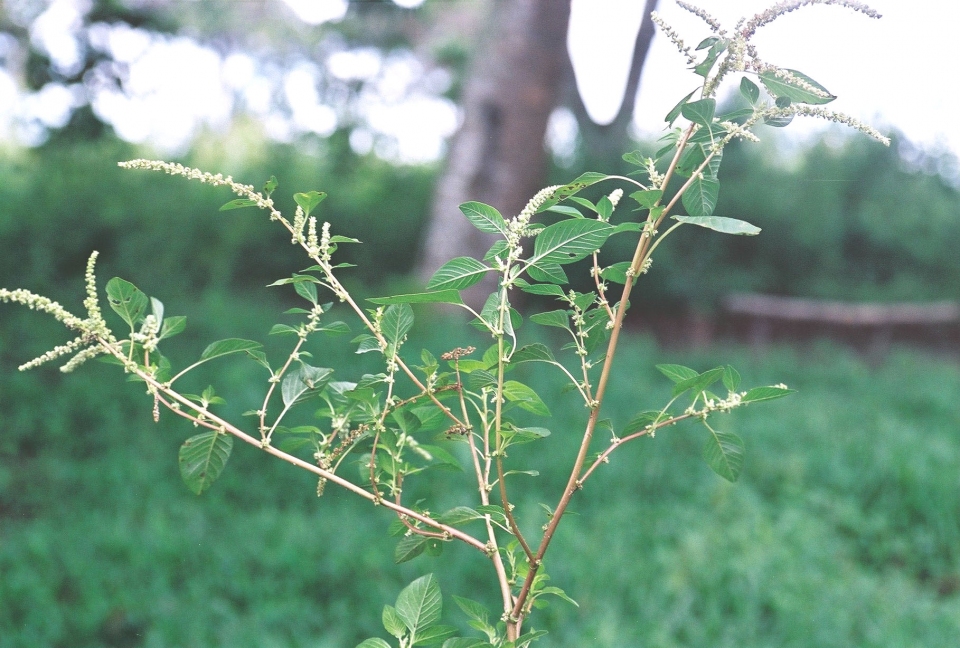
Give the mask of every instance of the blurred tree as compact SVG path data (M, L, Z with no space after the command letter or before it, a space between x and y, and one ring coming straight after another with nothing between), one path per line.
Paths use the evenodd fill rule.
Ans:
M576 88L566 42L570 11L569 3L552 0L495 0L489 4L486 26L474 51L462 103L464 122L452 142L444 171L439 178L418 271L426 279L448 259L462 255L482 258L493 241L493 236L481 233L460 215L458 205L472 199L492 205L507 217L518 214L531 196L543 186L547 169L544 140L549 117L562 99L572 104L588 160L609 169L618 168L620 155L628 148L628 128L632 117L641 70L654 33L650 15L658 0L646 0L645 14L635 43L625 95L615 119L608 125L595 124L588 116ZM473 291L473 302L490 290L481 284Z

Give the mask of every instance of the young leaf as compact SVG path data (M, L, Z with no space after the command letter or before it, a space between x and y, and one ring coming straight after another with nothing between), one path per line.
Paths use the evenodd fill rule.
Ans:
M172 316L163 319L163 322L158 336L160 340L172 337L184 331L186 327L186 316Z
M442 599L439 586L433 574L429 574L415 580L401 591L396 602L396 611L413 635L417 635L422 630L438 622L441 614Z
M746 77L742 77L740 85L740 91L750 104L756 104L759 99L759 87L748 78Z
M460 204L460 210L477 229L483 232L506 235L508 231L506 223L499 211L491 206L478 202L473 201Z
M741 439L735 434L716 431L708 427L710 435L703 449L703 457L712 470L718 475L731 482L736 482L743 468L744 445Z
M185 441L179 451L179 463L182 479L190 490L198 495L207 490L214 481L218 478L226 464L232 450L233 436L215 431L208 431L192 437Z
M758 77L771 94L776 97L785 97L795 102L818 105L832 102L836 97L829 92L821 85L809 77L795 70L783 69L791 76L781 76L778 69L761 72ZM809 88L817 89L819 93L813 91Z
M439 268L426 285L428 290L438 290L449 289L462 290L479 283L491 268L471 257L464 256L452 259Z
M307 192L295 193L293 197L298 206L302 208L305 214L309 216L312 210L326 198L327 194L325 192L313 191Z
M735 368L728 364L725 368L722 381L725 387L731 392L736 392L739 387L741 379L739 372Z
M278 182L276 176L271 176L268 180L264 185L262 193L268 197L275 191L278 186Z
M133 329L142 318L149 301L148 297L133 284L117 277L113 277L106 285L106 291L108 302L113 310Z
M258 206L255 200L239 198L230 201L226 203L219 208L219 212L254 206Z
M406 633L406 626L394 607L390 605L385 605L382 612L382 623L386 631L391 635L399 639Z
M761 229L745 221L726 217L706 216L673 216L674 219L684 223L695 225L723 233L738 235L756 235L760 233Z
M690 121L709 128L714 116L716 108L716 99L704 99L694 102L684 104L681 108L681 115Z
M719 189L719 181L712 177L703 176L694 178L692 182L682 196L682 204L690 215L696 217L710 216L715 208L718 199Z
M724 367L718 367L692 377L680 381L675 384L673 391L673 396L677 396L688 390L692 390L694 394L698 394L718 380L722 378L724 371Z

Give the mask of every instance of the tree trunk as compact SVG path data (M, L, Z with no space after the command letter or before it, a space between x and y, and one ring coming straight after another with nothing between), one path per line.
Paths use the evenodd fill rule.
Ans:
M495 238L476 230L457 208L461 203L474 199L494 206L508 219L520 212L528 200L543 186L546 168L546 155L543 143L548 119L558 100L567 61L566 39L570 8L568 2L557 0L493 0L485 31L476 50L463 98L463 124L451 144L446 166L438 182L418 273L427 278L446 261L457 256L483 257ZM481 291L464 295L469 303L482 302Z
M629 128L633 117L642 69L655 33L655 26L651 19L650 15L656 8L658 0L646 0L646 5L633 50L629 72L623 100L614 119L609 124L598 124L589 117L576 86L572 65L567 65L567 101L577 119L584 151L584 161L590 170L612 173L624 165L620 157L630 149Z

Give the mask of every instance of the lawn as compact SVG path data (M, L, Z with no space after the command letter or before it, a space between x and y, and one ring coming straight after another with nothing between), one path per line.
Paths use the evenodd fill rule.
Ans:
M919 351L896 350L877 366L829 342L757 352L731 344L694 352L663 349L647 338L628 338L604 412L618 425L660 402L671 386L652 365L675 361L701 370L732 362L748 386L784 382L799 392L790 398L748 407L716 420L722 430L736 431L747 443L746 467L738 483L730 485L713 474L700 457L703 429L682 425L620 448L578 495L547 560L553 581L579 602L578 608L559 600L532 617L530 625L551 631L543 646L696 646L952 646L960 631L960 364ZM383 635L379 613L405 583L427 572L436 573L445 594L462 594L496 607L498 599L486 560L467 547L449 546L441 559L424 556L398 566L391 561L395 539L386 535L391 516L330 487L318 500L313 478L238 443L223 478L200 498L185 489L177 472L177 448L194 430L167 415L155 426L140 386L124 383L112 367L94 364L65 379L51 368L13 376L17 364L30 358L34 342L11 345L6 333L0 353L0 648L124 646L352 646L365 636ZM533 532L545 521L538 502L553 504L575 449L577 431L559 426L586 417L582 405L553 406L553 436L510 458L530 462L542 475L512 480L523 528ZM260 376L225 361L215 382L233 415L255 402ZM446 505L474 492L450 473L417 488ZM5 309L5 329L49 340L52 329ZM560 397L558 376L529 374L544 398ZM425 342L422 335L409 343L410 354L427 344L438 354L456 343ZM233 320L239 336L262 337L253 322ZM465 627L463 615L448 603L444 621ZM349 351L328 350L328 357L351 359ZM102 376L107 388L88 387Z

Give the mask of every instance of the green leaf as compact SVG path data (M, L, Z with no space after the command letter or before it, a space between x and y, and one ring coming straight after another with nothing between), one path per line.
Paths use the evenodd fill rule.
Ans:
M133 284L117 277L113 277L106 285L106 291L108 302L113 310L133 329L142 318L149 302L147 295L141 291Z
M391 635L399 639L406 633L406 626L394 607L390 605L385 605L382 612L382 623L386 631Z
M536 237L533 256L528 260L533 265L570 263L584 258L601 247L611 233L612 227L607 223L589 219L561 221L547 227Z
M296 328L285 324L278 324L273 325L267 335L298 335L300 331Z
M262 192L265 196L269 197L276 189L279 183L276 177L272 175L264 185Z
M705 176L696 176L682 196L682 204L690 215L696 217L710 216L715 208L718 199L719 189L719 182L716 178Z
M795 70L783 69L793 77L782 77L777 74L778 70L771 70L762 72L758 75L761 81L773 97L785 97L795 102L800 103L819 105L831 102L837 98L821 85L809 77ZM826 96L821 96L803 86L808 85L822 92Z
M621 284L625 284L627 279L626 272L631 267L631 262L627 261L622 261L605 268L601 272L601 277L606 280Z
M315 305L317 304L317 293L316 284L311 281L309 282L294 282L294 288L298 295Z
M573 207L565 205L555 205L544 210L550 212L559 213L572 218L584 218L583 214L577 209Z
M745 221L726 217L708 216L673 216L674 219L684 223L695 225L723 233L738 235L756 235L760 233L761 229Z
M640 191L635 191L628 196L640 204L642 208L649 209L655 206L658 201L663 197L663 190L644 190Z
M485 625L489 623L489 613L486 607L477 602L467 598L454 595L453 600L469 619L480 622Z
M407 304L418 303L446 303L460 305L464 304L458 290L454 289L446 289L435 291L399 295L377 298L369 298L366 300L379 305Z
M648 410L636 415L625 427L621 432L621 436L625 436L643 430L650 424L653 424L671 417L668 413L656 410Z
M465 506L457 506L447 511L438 517L438 521L451 526L455 526L461 524L471 521L484 518L481 514L473 509Z
M401 591L396 602L396 611L413 635L417 635L422 630L437 623L440 619L442 600L439 586L433 574L429 574L415 580Z
M333 376L333 370L328 368L320 368L302 364L298 369L287 374L281 384L281 394L284 405L289 407L309 392L315 392L321 390Z
M231 354L261 349L263 344L250 340L235 338L230 338L211 343L204 351L201 355L200 361L205 361Z
M172 337L184 331L186 327L186 316L172 316L163 319L163 322L158 336L160 340Z
M534 314L529 317L530 321L546 326L556 327L565 329L569 328L569 313L565 310L556 310L547 312Z
M756 402L775 399L783 397L795 392L796 390L789 389L784 387L770 386L758 387L750 389L742 398L741 402L745 403L750 402Z
M794 115L789 115L785 116L774 117L764 116L764 124L774 127L780 128L788 126L794 120Z
M595 172L584 172L574 180L556 189L550 197L538 208L537 213L545 211L554 205L569 198L585 188L609 178L606 174Z
M703 457L712 470L718 475L731 482L735 482L741 473L743 465L744 453L744 443L736 434L715 431L708 427L710 435L703 449Z
M662 364L656 365L656 369L668 378L675 383L697 376L700 373L690 368L675 364Z
M558 285L550 283L552 284L528 284L521 287L522 291L532 294L552 296L563 297L565 294L562 288Z
M683 107L687 102L695 93L698 89L694 89L676 104L665 117L665 121L672 127L674 121L680 116ZM673 145L672 145L667 148L673 148ZM660 157L659 152L656 158Z
M383 334L387 341L395 345L399 343L412 327L414 321L414 317L412 309L407 302L388 306L383 316L381 323L381 329Z
M476 637L461 637L449 639L443 643L442 648L494 648L492 644ZM491 633L494 632L494 628L490 628Z
M435 645L453 636L458 633L457 628L446 625L436 625L424 629L418 633L413 644L415 646Z
M414 534L409 536L404 536L398 543L395 548L394 555L394 560L396 564L400 564L409 561L423 553L426 547L426 537Z
M692 377L680 381L676 383L672 392L673 396L677 396L688 390L692 390L694 394L698 394L714 383L722 378L724 371L724 367L717 367Z
M477 229L483 232L506 235L508 232L507 225L501 214L493 207L480 202L470 201L460 205L460 210Z
M722 380L725 387L731 392L736 392L739 387L741 381L741 377L738 371L729 364L725 368Z
M555 358L549 348L545 345L541 343L533 343L519 348L510 356L510 364L517 364L531 361L550 362L555 362Z
M748 78L746 77L742 77L740 85L740 91L750 104L756 104L759 99L759 87Z
M715 114L716 106L716 99L703 99L695 102L685 103L681 108L681 113L683 117L695 123L709 128Z
M298 206L301 207L305 214L309 216L312 210L324 200L327 196L326 192L313 191L307 192L295 193L293 197Z
M384 640L380 638L375 637L373 638L368 638L359 644L354 648L391 648L390 644Z
M254 206L258 206L255 200L241 198L232 200L226 203L219 208L219 212Z
M527 443L543 439L551 435L551 431L546 428L537 427L509 428L505 427L503 432L511 445ZM523 471L511 471L514 472L525 472Z
M560 265L555 263L543 263L536 266L531 266L527 268L529 276L536 281L550 282L554 284L567 284L569 281L565 273Z
M707 78L709 74L719 57L726 49L728 44L727 40L718 38L710 44L710 48L704 60L693 68L694 72L699 75Z
M184 442L179 451L179 463L182 479L190 490L198 495L207 490L214 481L218 478L226 464L231 452L234 438L230 435L213 431L208 431L189 438Z
M479 283L491 268L471 257L464 256L452 259L441 266L434 274L427 284L427 290L436 290L449 289L462 290Z
M503 395L507 401L516 403L521 408L535 414L542 416L550 416L550 412L546 405L533 389L526 385L517 381L506 381L503 386Z

